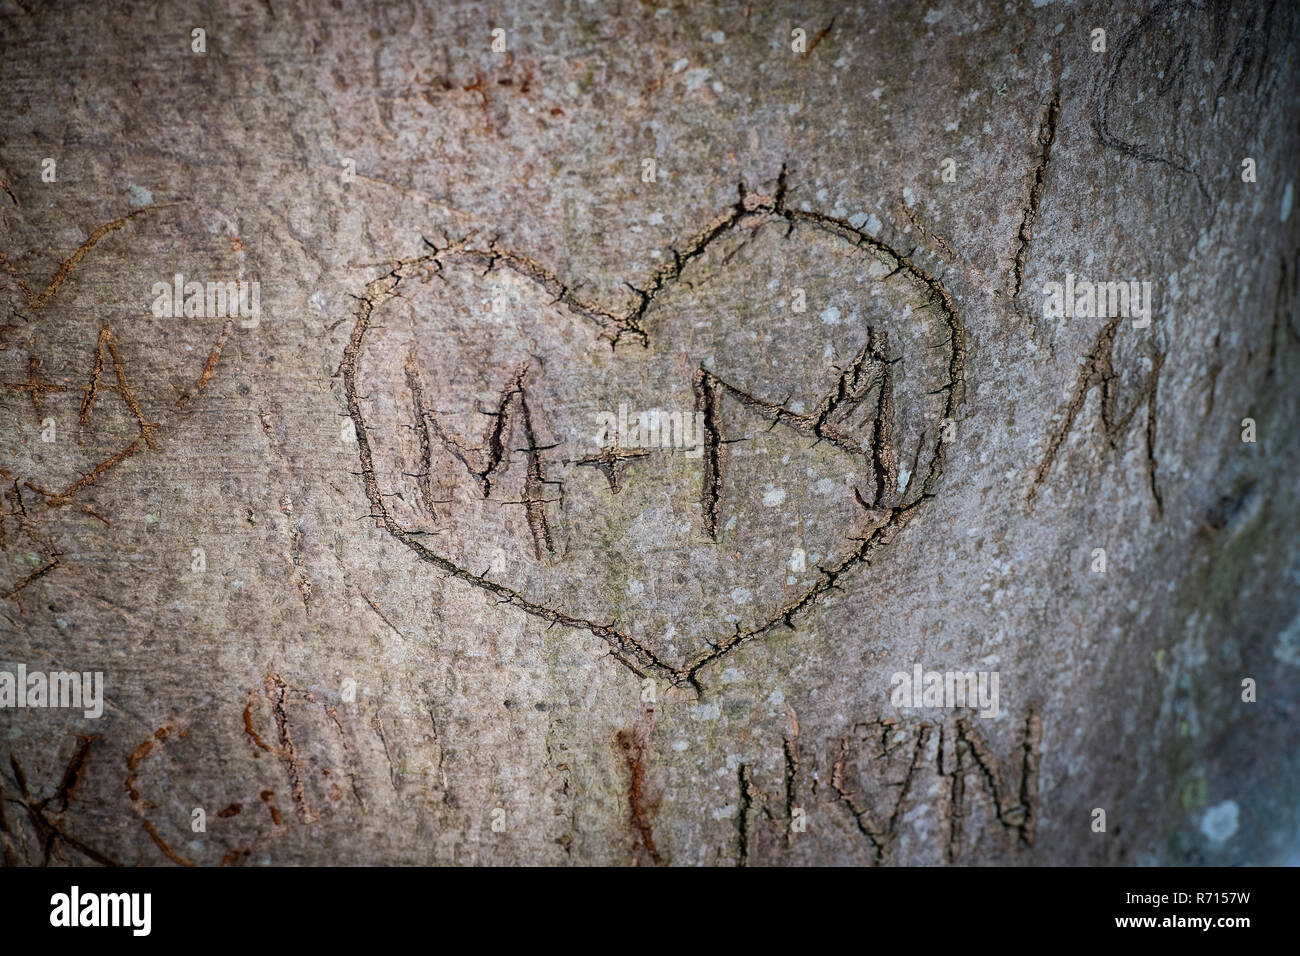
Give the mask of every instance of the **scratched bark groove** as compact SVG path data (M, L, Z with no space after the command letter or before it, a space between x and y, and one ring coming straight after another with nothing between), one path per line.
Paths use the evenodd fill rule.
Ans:
M56 9L0 1L0 669L103 671L105 711L0 708L0 851L6 864L218 865L384 863L680 865L1294 863L1300 819L1297 358L1300 353L1296 46L1300 13L1283 3L580 3L73 5ZM1098 281L1150 280L1155 305L1148 329L1116 316L1044 318L1044 285L1072 275ZM891 675L914 667L999 673L1001 712L892 706ZM153 284L258 281L261 317L155 314ZM597 433L620 410L671 410L682 448L609 443Z

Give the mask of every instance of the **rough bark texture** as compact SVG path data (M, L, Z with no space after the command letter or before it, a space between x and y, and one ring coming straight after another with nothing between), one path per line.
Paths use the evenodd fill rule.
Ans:
M32 4L0 1L0 477L0 669L103 671L107 702L99 720L68 709L0 710L0 848L7 863L1106 864L1295 861L1300 811L1297 368L1300 216L1290 212L1297 151L1296 8L1283 2L1239 3L428 3ZM1000 711L894 705L892 676L915 667L999 673ZM1147 329L1119 316L1045 318L1045 283L1148 280L1155 306ZM155 315L153 285L257 280L261 319ZM666 411L670 449L611 433L620 409Z

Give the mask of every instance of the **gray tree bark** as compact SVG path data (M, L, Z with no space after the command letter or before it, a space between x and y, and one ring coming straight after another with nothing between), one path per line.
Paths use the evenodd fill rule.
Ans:
M1272 863L1296 860L1298 815L1297 364L1297 10L1283 3L865 4L812 3L94 4L57 8L0 2L0 467L0 670L103 672L104 715L54 707L1 709L0 849L7 864L693 864ZM1054 314L1051 283L1150 283L1150 322L1103 307ZM917 669L997 675L997 708L898 696ZM260 311L230 314L184 284L257 282Z

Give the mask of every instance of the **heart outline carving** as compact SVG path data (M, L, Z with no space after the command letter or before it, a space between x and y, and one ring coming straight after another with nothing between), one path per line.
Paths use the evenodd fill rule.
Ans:
M793 629L795 619L859 565L866 565L908 524L918 507L931 499L942 470L948 437L941 427L928 447L928 461L917 498L890 507L881 520L856 540L858 545L831 567L818 567L819 577L769 618L745 629L737 625L734 632L678 666L668 663L624 630L528 600L520 591L461 566L424 543L422 534L400 526L383 499L357 384L366 335L377 308L395 297L402 282L457 261L482 266L486 273L501 266L536 284L573 315L595 322L614 351L626 339L647 347L651 336L641 321L657 296L675 282L691 262L725 234L761 219L784 221L790 228L805 223L871 253L890 270L887 277L902 275L911 281L947 327L943 420L952 420L964 396L965 331L953 297L944 285L894 248L839 218L788 206L784 170L772 195L747 192L742 184L738 201L713 220L653 275L645 290L632 287L638 298L631 310L617 312L583 300L539 263L504 249L494 240L481 247L465 240L440 247L426 240L430 253L398 261L391 271L367 284L359 300L355 322L340 365L348 413L354 427L364 490L376 525L443 572L490 593L501 603L511 605L549 623L587 631L608 644L611 656L642 678L653 672L675 686L699 687L696 674L742 645L783 626Z

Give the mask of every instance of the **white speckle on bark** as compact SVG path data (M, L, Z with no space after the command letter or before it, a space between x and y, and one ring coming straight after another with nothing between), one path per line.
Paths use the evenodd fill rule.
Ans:
M1239 816L1239 808L1234 800L1227 800L1207 810L1202 818L1201 827L1202 833L1215 843L1220 844L1225 842L1235 834L1238 828Z

